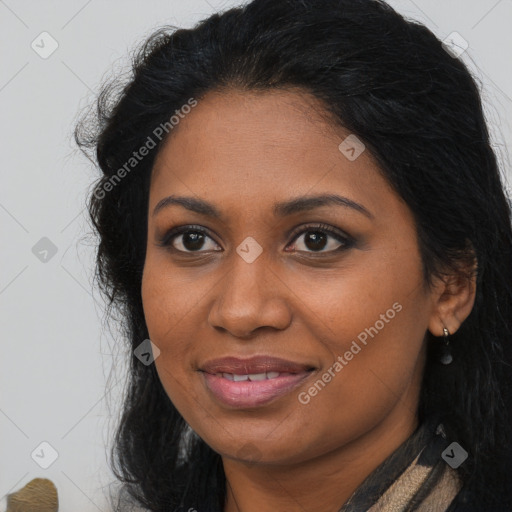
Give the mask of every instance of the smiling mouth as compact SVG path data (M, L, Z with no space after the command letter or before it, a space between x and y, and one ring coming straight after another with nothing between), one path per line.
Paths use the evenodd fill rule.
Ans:
M291 392L300 385L314 373L316 369L310 365L293 362L268 356L258 356L248 359L242 359L231 357L211 361L202 366L200 370L207 389L215 400L225 406L236 408L253 408L263 406Z
M292 373L271 371L271 372L256 373L250 374L246 374L222 373L216 373L215 375L218 377L222 377L229 380L237 382L249 381L254 382L278 378L278 377L286 375L293 375Z

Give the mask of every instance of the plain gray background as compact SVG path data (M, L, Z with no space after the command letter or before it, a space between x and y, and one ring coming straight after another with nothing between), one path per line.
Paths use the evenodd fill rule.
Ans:
M0 267L0 304L2 333L0 371L0 497L18 490L35 477L50 478L58 487L61 511L109 511L104 494L113 477L107 465L106 452L110 445L124 381L125 361L130 355L115 347L116 339L103 323L103 306L100 295L92 286L94 247L84 208L87 192L98 175L90 163L74 148L70 132L81 108L92 102L103 75L126 70L130 51L157 27L167 23L187 27L217 10L240 4L236 1L208 0L151 0L143 2L131 0L48 1L0 0L0 37L2 48L0 68L1 162L0 216L2 239ZM512 175L509 157L512 105L512 76L510 56L512 48L512 0L398 0L389 2L400 12L425 23L441 40L457 31L470 45L461 57L484 84L483 95L494 144L509 184ZM39 55L50 50L53 43L59 46L47 59ZM39 465L52 462L52 448L59 455L46 470Z

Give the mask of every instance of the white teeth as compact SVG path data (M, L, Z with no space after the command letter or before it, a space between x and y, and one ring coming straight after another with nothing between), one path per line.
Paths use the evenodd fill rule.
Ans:
M242 381L262 381L268 379L273 379L278 377L282 373L278 372L268 372L264 373L250 374L240 375L228 373L217 373L216 375L227 379L231 381L241 382Z
M249 374L248 376L250 381L259 381L266 380L266 373L259 373L257 374Z

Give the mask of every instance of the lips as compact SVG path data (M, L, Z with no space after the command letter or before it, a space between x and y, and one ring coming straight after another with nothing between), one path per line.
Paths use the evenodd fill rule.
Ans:
M241 359L234 357L230 357L208 361L200 369L203 375L206 386L216 400L224 405L237 408L252 408L262 406L284 395L289 393L309 377L315 368L307 364L303 364L268 356L257 356L247 359Z
M268 372L289 373L296 374L313 369L312 365L297 363L283 359L269 356L256 356L246 359L242 359L234 357L228 357L209 361L203 365L200 369L207 373L214 374L223 373L241 375L259 374Z

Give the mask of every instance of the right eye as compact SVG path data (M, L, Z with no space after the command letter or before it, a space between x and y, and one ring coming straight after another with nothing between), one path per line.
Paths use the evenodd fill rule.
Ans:
M186 253L207 252L198 250L203 248L207 239L211 240L213 246L209 250L219 251L214 246L218 246L202 227L198 226L180 226L180 227L172 229L164 235L159 244L164 247L168 247L173 250Z

